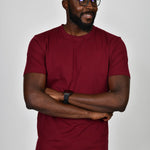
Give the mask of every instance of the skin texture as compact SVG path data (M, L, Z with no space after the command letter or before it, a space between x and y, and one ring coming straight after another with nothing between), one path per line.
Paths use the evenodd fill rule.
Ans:
M28 73L24 75L24 97L27 108L36 110L44 114L56 117L68 118L72 118L76 119L85 118L96 120L98 119L102 119L107 122L112 116L113 111L124 111L128 101L129 91L129 85L130 79L126 76L115 76L109 77L109 85L110 91L105 93L100 94L90 95L76 93L72 94L69 98L69 104L62 104L63 98L63 93L56 91L52 89L45 89L46 79L46 75L38 73ZM88 31L84 31L76 24L70 20L69 13L69 6L71 9L73 14L80 18L82 22L87 24L92 22L92 18L83 14L89 12L93 12L96 14L98 8L92 6L91 2L86 6L80 6L77 0L70 0L70 2L67 0L62 0L62 4L66 11L67 18L67 22L64 26L65 31L69 34L77 36L87 35Z

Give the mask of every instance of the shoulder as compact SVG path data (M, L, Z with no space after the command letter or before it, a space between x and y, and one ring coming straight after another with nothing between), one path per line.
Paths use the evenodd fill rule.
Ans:
M106 44L106 45L109 49L110 50L114 48L115 47L121 46L125 47L125 44L121 37L117 35L110 33L102 29L95 26L94 25L95 31L95 35L97 39L98 40L99 40Z
M59 32L60 26L59 26L57 27L56 27L52 29L39 33L35 35L36 38L47 39L50 37L55 35Z
M33 36L32 40L30 41L34 40L41 44L44 43L42 44L46 44L49 40L50 39L54 38L54 36L56 36L59 31L60 26L59 26L57 27L56 27L52 29L39 33Z
M94 25L95 31L96 37L97 37L104 40L109 43L116 41L118 41L119 38L120 40L120 36L114 34L104 30L95 26Z

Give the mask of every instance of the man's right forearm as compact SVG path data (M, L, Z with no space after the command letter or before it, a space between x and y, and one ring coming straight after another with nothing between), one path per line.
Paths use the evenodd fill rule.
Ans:
M27 106L27 108L36 110L44 114L49 115L54 117L69 118L79 119L80 118L87 118L92 119L92 112L89 111L72 105L66 104L64 104L60 102L56 101L44 93L39 91L40 92L34 92L31 94L30 95L28 102L29 101L28 105L26 102Z

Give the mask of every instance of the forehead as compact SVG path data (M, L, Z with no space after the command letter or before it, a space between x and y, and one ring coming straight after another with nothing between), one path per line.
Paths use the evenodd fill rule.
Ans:
M69 2L73 2L73 3L78 1L80 0L68 0Z

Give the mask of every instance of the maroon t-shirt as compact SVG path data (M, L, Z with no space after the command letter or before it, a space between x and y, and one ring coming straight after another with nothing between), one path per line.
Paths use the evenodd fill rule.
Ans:
M37 35L32 39L29 45L27 57L27 62L24 74L29 73L39 73L46 74L46 87L54 89L58 91L71 90L76 93L91 94L103 93L108 91L108 77L114 75L124 75L129 76L128 63L126 48L123 42L120 37L115 36L109 33L94 26L91 31L87 34L82 36L75 36L67 34L64 29L62 25L58 27L53 29ZM38 112L38 140L36 150L108 150L108 123L101 120L79 119L69 119L49 116Z

